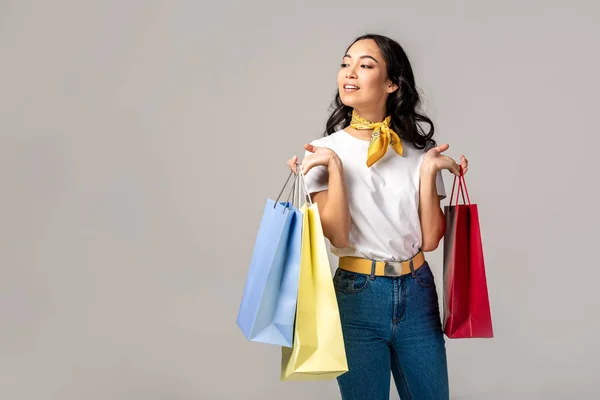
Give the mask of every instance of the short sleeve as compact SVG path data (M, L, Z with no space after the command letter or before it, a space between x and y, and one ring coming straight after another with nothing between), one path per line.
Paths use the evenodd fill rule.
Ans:
M305 180L309 193L314 193L322 191L327 190L328 186L328 172L327 167L323 166L313 166L304 176ZM305 151L304 157L313 154L308 151ZM319 146L314 140L311 144Z
M440 197L441 200L445 199L447 196L444 183L443 180L441 171L438 171L436 175L436 186L437 192Z

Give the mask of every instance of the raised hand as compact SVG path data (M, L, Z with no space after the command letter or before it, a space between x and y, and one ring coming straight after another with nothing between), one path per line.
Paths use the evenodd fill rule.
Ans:
M462 168L462 174L464 175L468 169L468 161L464 155L461 155L461 163L460 167L451 157L441 154L449 148L449 144L442 144L431 149L425 154L421 168L431 170L436 172L443 169L446 169L459 177Z
M326 147L319 147L309 144L304 144L304 149L311 153L304 158L301 163L302 172L305 174L311 169L316 166L324 166L328 167L331 161L339 156L332 150ZM287 161L289 169L297 173L296 163L298 162L298 156L294 156Z

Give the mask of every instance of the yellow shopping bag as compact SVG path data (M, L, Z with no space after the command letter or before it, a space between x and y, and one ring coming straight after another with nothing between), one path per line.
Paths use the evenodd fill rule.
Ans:
M282 347L281 381L285 381L333 379L348 371L345 349L338 306L333 284L330 266L317 204L304 204L301 208L303 219L300 277L292 348Z

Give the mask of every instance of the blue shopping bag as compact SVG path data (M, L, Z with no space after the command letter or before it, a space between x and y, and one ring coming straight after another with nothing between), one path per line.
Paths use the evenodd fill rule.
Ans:
M248 340L288 347L292 347L300 268L300 257L303 215L290 201L278 202L279 196L276 201L267 198L257 235L244 290L237 318L237 324Z

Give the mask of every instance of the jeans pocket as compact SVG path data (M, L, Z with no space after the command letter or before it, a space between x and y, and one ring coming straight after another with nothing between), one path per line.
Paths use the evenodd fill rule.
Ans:
M421 287L426 288L431 288L435 286L434 277L430 268L426 261L421 267L415 270L415 280Z
M363 291L368 286L370 279L369 275L360 274L347 271L341 268L338 268L335 273L333 280L335 290L339 293L346 294L355 294Z

